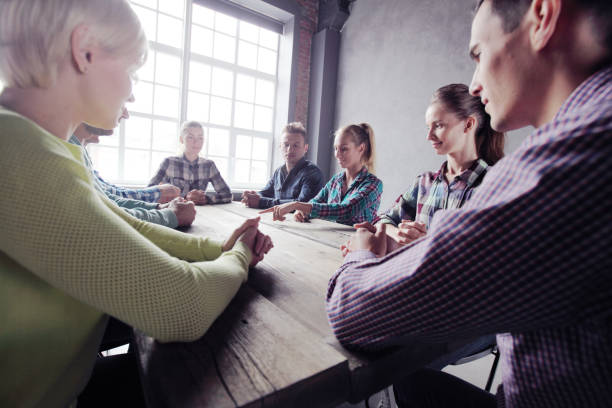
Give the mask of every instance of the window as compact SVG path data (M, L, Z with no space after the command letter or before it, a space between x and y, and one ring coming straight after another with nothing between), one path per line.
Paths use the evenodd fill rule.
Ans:
M204 127L205 143L200 155L214 161L228 184L233 187L251 187L264 185L269 176L272 163L273 127L275 116L280 35L275 32L212 8L209 1L205 6L190 0L131 0L132 6L139 17L150 42L150 50L146 64L138 71L138 80L134 87L135 102L127 105L131 118L122 122L112 136L101 138L101 144L89 147L94 164L103 177L114 182L129 184L147 184L165 157L180 154L179 127L184 120L198 120Z

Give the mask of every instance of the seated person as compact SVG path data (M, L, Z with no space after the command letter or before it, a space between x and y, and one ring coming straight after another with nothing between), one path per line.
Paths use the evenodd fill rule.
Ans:
M97 183L93 183L95 187L131 215L142 220L173 228L180 226L190 226L195 218L195 210L193 207L193 203L187 202L182 198L178 197L167 203L162 204L146 202L141 200L126 198L110 193ZM82 148L83 156L86 166L95 179L95 173L91 159L85 148L89 143L99 143L99 136L111 135L113 131L96 128L82 123L76 130L70 138L69 142ZM125 118L130 117L125 108L122 117Z
M149 181L149 187L161 183L169 183L179 188L182 196L198 205L225 203L232 202L232 192L222 177L213 161L198 157L204 143L203 126L197 121L187 121L182 125L179 139L184 149L183 155L169 157L163 160L156 175ZM209 181L217 193L205 193Z
M95 184L97 188L105 192L110 197L112 196L143 201L147 202L164 204L179 196L180 190L176 187L170 184L162 184L145 188L140 188L136 189L119 186L110 183L104 180L94 168L90 166L91 161L87 162L88 156L85 158L93 175ZM97 129L98 136L105 135L111 135L112 131ZM92 139L88 143L98 143L95 132L88 132ZM129 115L126 109L122 115L125 120ZM70 142L74 144L75 140L72 136Z
M479 98L470 95L468 86L463 84L451 84L438 89L434 94L425 116L428 131L427 138L438 155L446 155L446 160L438 171L423 173L417 177L411 189L398 198L397 203L380 217L380 222L386 223L386 234L391 237L390 245L404 245L426 234L428 228L435 212L441 209L460 208L471 196L475 188L480 185L489 167L493 165L503 156L504 134L493 130L490 125L490 118Z
M382 181L369 171L373 170L374 154L374 132L370 125L364 123L349 125L336 131L334 146L335 153L338 163L344 170L332 177L322 190L313 199L306 203L297 201L275 206L259 212L263 213L272 212L274 220L284 220L287 213L295 211L295 220L301 222L309 218L320 218L348 225L373 221L380 204L380 200L383 188Z
M139 20L126 0L0 0L0 75L6 86L0 94L0 222L4 228L0 238L0 298L3 302L0 336L2 360L0 367L0 407L74 407L96 364L97 350L110 315L162 342L193 341L201 337L230 302L248 276L249 266L257 263L272 246L270 239L257 230L258 219L244 221L225 242L189 235L131 217L95 189L80 148L66 142L82 121L103 129L115 128L126 103L132 100L132 79L135 71L145 63L148 42ZM105 393L119 400L102 406L127 406L124 393ZM135 367L131 391L141 392Z
M282 133L280 148L286 163L276 169L272 177L261 192L245 191L242 196L242 201L247 207L264 209L281 204L294 201L307 201L311 199L320 191L323 184L323 175L320 169L313 163L304 158L309 146L306 142L306 130L300 122L293 122L285 126Z

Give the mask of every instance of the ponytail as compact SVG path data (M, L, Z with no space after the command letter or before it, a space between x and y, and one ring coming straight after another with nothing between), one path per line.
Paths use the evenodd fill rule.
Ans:
M362 161L370 173L374 173L375 161L375 141L374 132L371 126L367 123L362 123L360 124L354 124L348 125L340 129L336 132L336 136L347 134L351 135L354 143L358 146L364 143L365 149L362 157Z
M477 127L475 133L475 141L477 156L492 166L504 156L504 151L505 137L504 133L492 129L490 122L490 116L485 112L484 107L479 97L470 95L468 86L464 84L451 84L440 88L435 92L430 103L441 103L445 109L459 118L460 120L464 120L471 116L475 117L477 121Z

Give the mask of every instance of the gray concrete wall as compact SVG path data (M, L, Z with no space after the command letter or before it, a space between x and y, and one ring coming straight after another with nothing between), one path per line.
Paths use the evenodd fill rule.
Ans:
M341 34L340 55L335 122L336 128L349 123L369 122L375 131L377 142L377 163L376 174L385 182L381 210L390 206L395 198L409 187L419 172L437 169L444 160L444 156L436 156L427 140L424 116L431 95L438 87L455 82L470 83L474 66L468 55L470 28L474 0L357 0L352 7L350 16ZM528 128L508 134L506 153L513 151L528 133ZM340 170L332 156L331 170ZM331 138L328 142L331 150Z

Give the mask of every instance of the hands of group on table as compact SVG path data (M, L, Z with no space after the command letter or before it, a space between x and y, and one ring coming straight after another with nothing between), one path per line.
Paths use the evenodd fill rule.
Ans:
M295 201L279 205L263 210L258 213L262 214L267 213L272 213L274 221L285 221L285 214L295 211L294 218L297 222L302 222L306 221L312 209L312 204L304 203Z

